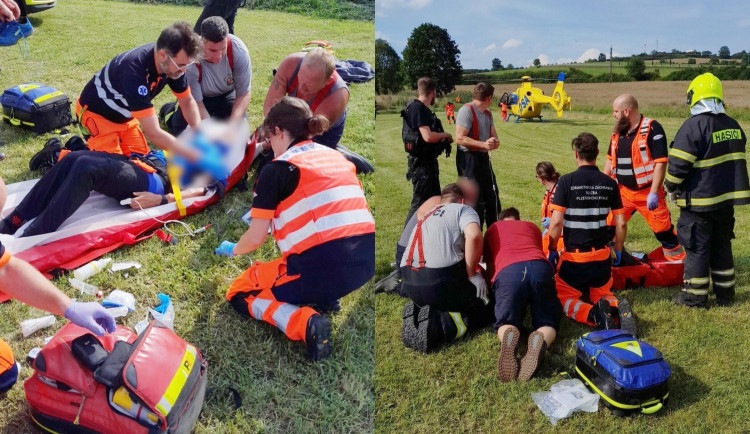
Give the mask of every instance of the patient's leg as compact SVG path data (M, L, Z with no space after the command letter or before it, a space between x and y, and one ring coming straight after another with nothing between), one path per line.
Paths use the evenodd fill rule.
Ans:
M46 200L46 206L36 212L36 220L29 225L24 232L23 236L30 236L54 231L84 203L89 196L91 191L97 191L119 200L131 196L134 191L148 191L148 174L130 161L125 156L96 152L81 151L72 153L61 161L55 168L75 154L84 154L76 156L75 161L70 163L65 176L56 176L56 186L46 184L46 190L41 190L38 194ZM27 213L27 209L21 209L21 215L28 220L35 216ZM32 199L29 194L22 203ZM28 208L36 208L29 203ZM48 190L55 190L52 194Z

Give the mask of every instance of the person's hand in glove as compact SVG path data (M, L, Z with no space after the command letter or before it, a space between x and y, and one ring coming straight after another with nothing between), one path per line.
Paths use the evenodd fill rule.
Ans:
M473 276L469 278L470 282L477 288L477 296L486 306L489 302L487 284L482 274L479 272Z
M87 328L98 336L102 336L106 333L110 333L116 331L116 325L115 320L109 312L97 302L86 302L86 303L74 301L66 310L64 316L73 323L81 327Z
M548 255L548 259L551 264L552 264L554 269L556 270L558 265L559 259L559 255L558 251L554 250L550 250Z
M658 205L658 194L656 193L649 193L647 197L647 207L649 211L652 211L656 209Z
M622 257L622 252L615 250L613 250L614 254L613 266L617 266L620 264Z
M550 224L551 219L548 217L546 217L542 219L542 221L541 226L546 229L548 229Z
M215 249L215 254L220 255L231 258L235 256L233 250L237 243L232 242L225 240L220 245L220 246Z

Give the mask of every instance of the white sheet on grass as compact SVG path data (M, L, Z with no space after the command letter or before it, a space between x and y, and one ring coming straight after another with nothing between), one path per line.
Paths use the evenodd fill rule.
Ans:
M31 248L75 235L110 227L136 222L164 215L176 209L176 203L171 203L146 209L145 211L134 210L128 206L121 206L117 200L93 191L84 204L59 227L55 232L28 237L18 238L31 221L26 224L14 235L0 234L0 240L10 254L17 254ZM244 121L240 127L232 126L231 129L236 131L235 139L224 161L231 173L242 162L249 135L249 125ZM11 213L38 180L35 179L7 185L8 197L5 205L0 213L0 217L4 217ZM211 140L220 138L229 131L228 125L208 119L202 122L201 128L204 133ZM203 196L182 200L186 208L195 202L207 199L216 193L210 192ZM193 133L189 128L179 137L188 143Z

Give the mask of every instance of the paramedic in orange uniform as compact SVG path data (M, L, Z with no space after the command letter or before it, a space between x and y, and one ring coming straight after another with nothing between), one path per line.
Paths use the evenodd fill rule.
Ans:
M29 305L56 315L63 315L73 323L86 328L99 335L115 331L115 321L111 314L98 303L94 302L85 303L73 301L58 289L33 267L21 259L13 257L0 242L0 295L7 295ZM17 380L18 370L11 347L0 338L0 393L10 389ZM7 195L4 182L0 177L0 211L4 207Z
M637 211L642 215L662 245L663 254L667 260L680 261L685 258L685 250L680 244L666 202L666 193L662 185L666 174L668 155L667 141L664 130L658 122L639 114L637 101L631 94L622 94L613 101L613 115L617 121L612 135L603 173L617 180L624 208L624 215L627 222ZM614 226L613 217L609 215L608 224Z
M548 230L552 213L551 205L560 175L560 174L550 162L539 162L536 167L536 177L539 181L546 189L544 197L541 204L541 215L542 237L543 240L542 247L545 258L549 253L548 247L549 239L549 234ZM558 252L564 250L564 243L561 235L557 245Z
M264 167L257 182L251 213L251 226L236 244L225 240L216 250L217 254L228 256L250 253L262 245L273 221L273 237L283 256L271 262L256 262L233 282L225 297L239 313L276 326L290 339L305 341L309 358L318 361L330 355L330 321L317 312L339 310L339 299L360 287L374 275L374 222L353 165L338 152L309 139L326 130L329 121L322 115L313 115L304 100L293 97L283 97L270 110L263 124L264 135L270 143L276 158Z

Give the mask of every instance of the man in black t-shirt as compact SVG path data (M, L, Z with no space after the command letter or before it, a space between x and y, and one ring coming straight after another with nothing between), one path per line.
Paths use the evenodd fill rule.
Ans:
M664 130L658 122L645 117L639 113L637 100L630 94L622 94L613 103L613 115L617 121L612 134L603 173L610 176L618 182L624 209L624 215L627 222L636 212L640 212L661 244L665 258L674 261L681 261L685 256L685 250L680 244L666 202L666 193L662 185L666 174L668 157L667 142ZM613 219L610 215L608 223L613 226Z
M428 108L435 104L437 83L429 77L421 77L417 83L418 98L407 104L406 109L402 111L404 132L411 131L419 131L415 145L419 150L408 155L408 170L406 176L407 180L411 180L413 185L413 195L410 209L406 218L406 223L425 200L433 196L440 195L441 189L439 178L439 170L437 158L439 146L452 143L453 137L448 133L436 130L436 125L440 125L435 114Z
M610 212L614 215L616 230L614 253L615 257L614 266L619 263L627 229L617 182L600 172L596 165L598 153L598 139L590 133L582 133L571 142L579 169L560 178L551 206L552 214L549 230L549 258L553 265L557 263L556 287L565 315L579 322L606 329L618 327L616 319L619 313L619 327L635 335L635 323L626 300L619 300L612 294L612 252L608 246L609 236L606 220ZM566 250L561 254L555 251L564 226L565 230L564 245ZM580 300L583 293L588 293L590 304Z

